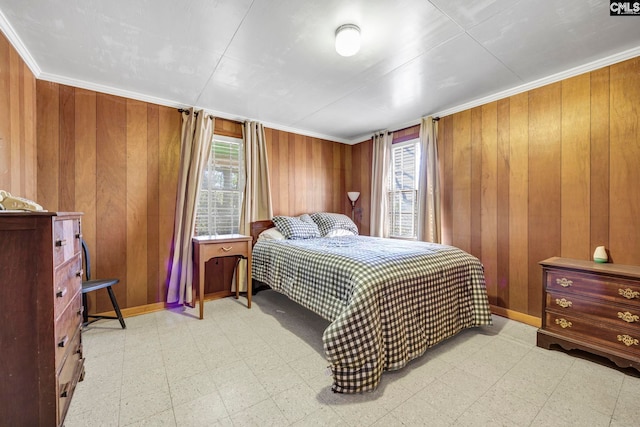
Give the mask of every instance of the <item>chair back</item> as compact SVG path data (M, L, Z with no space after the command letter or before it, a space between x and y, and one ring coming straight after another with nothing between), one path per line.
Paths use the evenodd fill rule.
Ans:
M85 265L85 269L84 269L87 281L91 280L91 268L90 257L88 247L84 239L82 239L81 244L82 244L83 256Z

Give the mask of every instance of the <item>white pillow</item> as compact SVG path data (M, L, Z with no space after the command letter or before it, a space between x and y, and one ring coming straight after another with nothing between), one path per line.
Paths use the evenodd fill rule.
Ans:
M276 227L272 227L272 228L266 230L260 233L257 240L284 240L285 238L282 234Z
M325 237L332 237L349 236L353 236L356 234L352 232L354 231L343 229L333 229L327 233Z

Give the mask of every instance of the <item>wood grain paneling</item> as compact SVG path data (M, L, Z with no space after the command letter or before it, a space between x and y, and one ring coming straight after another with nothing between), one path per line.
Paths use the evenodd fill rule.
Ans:
M509 265L509 293L506 307L526 314L528 310L528 284L529 280L528 255L528 227L529 157L529 142L528 121L529 113L527 93L510 97L509 128Z
M38 182L38 189L50 210L62 209L85 212L83 221L84 235L92 252L93 274L97 277L111 276L120 278L121 283L114 289L121 307L130 308L164 301L166 296L166 280L172 240L179 166L181 117L175 109L51 83L38 81L37 88L39 172L44 179ZM350 213L350 206L346 196L347 167L346 156L351 154L351 146L266 128L267 144L275 212L288 215L317 211ZM215 132L220 135L242 137L242 124L223 119L216 119ZM111 304L105 293L97 292L89 296L90 311L111 311ZM230 280L230 269L225 265L220 276ZM217 290L221 283L207 284L208 291ZM364 150L364 162L370 164L370 151ZM366 176L362 181L367 186L371 185ZM217 273L222 266L211 266Z
M616 263L625 264L640 264L640 259L640 207L640 192L637 187L640 182L640 58L636 58L611 67L610 75L610 195L609 249Z
M339 143L273 129L265 129L267 152L272 188L272 198L274 215L299 215L303 213L324 212L336 212L351 215L350 204L347 198L345 185L347 168L344 158L352 148Z
M92 274L96 277L118 277L122 282L114 289L122 309L165 301L167 265L172 238L179 156L180 114L174 109L38 80L36 93L38 117L38 169L39 177L37 191L49 210L66 210L83 212L83 237L87 241L92 257ZM89 311L111 311L112 307L106 292L99 291L89 295Z
M484 260L485 277L488 293L493 296L492 303L496 304L495 300L498 292L497 268L498 264L497 239L498 216L497 212L498 184L498 161L497 102L483 106L480 126L481 138L481 158L476 160L481 166L481 175L479 180L481 188L477 196L479 200L475 202L480 206L480 222L478 230L481 234L481 249L478 256Z
M18 196L38 200L36 183L37 179L37 157L36 126L35 78L17 52L4 36L0 33L0 188Z
M591 154L590 177L590 223L591 227L590 234L590 249L600 246L609 247L609 195L610 157L609 132L610 112L609 67L591 73L590 126L591 133L590 150Z
M606 245L614 262L624 264L638 264L640 257L640 242L634 237L640 235L640 192L636 191L640 176L640 129L640 59L637 58L482 106L481 129L477 129L477 108L442 118L439 144L442 190L443 241L464 248L468 244L473 248L476 207L473 184L467 184L466 179L481 170L482 189L480 198L482 247L481 256L484 265L491 302L502 308L537 317L541 317L542 297L541 271L538 262L552 256L563 256L589 260L597 245ZM473 155L475 136L479 131L482 136L482 156ZM473 200L469 209L465 204L468 196ZM465 238L467 229L472 239Z
M497 122L496 126L497 138L496 190L497 228L496 248L497 256L497 285L496 294L489 294L491 303L503 307L508 306L510 290L509 282L510 274L510 199L510 146L509 142L510 122L510 102L508 98L497 102Z
M561 256L569 258L589 259L590 255L590 183L590 76L587 74L562 81L561 156Z
M472 221L471 200L471 109L463 112L455 114L453 118L453 151L452 168L456 171L453 175L453 193L452 197L453 219L454 224L452 236L452 244L468 252L471 252L471 225Z
M540 313L542 308L541 295L539 291L540 271L539 262L561 252L560 238L561 234L561 110L562 90L560 82L531 91L529 95L529 203L528 208L529 222L529 276L527 293L528 297L528 314Z

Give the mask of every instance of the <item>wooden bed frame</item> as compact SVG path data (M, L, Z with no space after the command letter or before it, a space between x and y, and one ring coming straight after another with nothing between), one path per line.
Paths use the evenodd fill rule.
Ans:
M252 243L254 246L260 233L266 230L274 227L274 224L272 220L261 220L259 221L255 221L250 224L250 234L252 238Z

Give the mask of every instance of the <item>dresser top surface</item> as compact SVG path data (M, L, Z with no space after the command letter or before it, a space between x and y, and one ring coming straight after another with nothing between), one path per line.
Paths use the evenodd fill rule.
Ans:
M558 257L553 257L540 262L541 265L545 267L549 267L585 271L602 274L606 274L636 278L640 279L640 266L626 265L607 263L597 263L593 261L575 259Z

